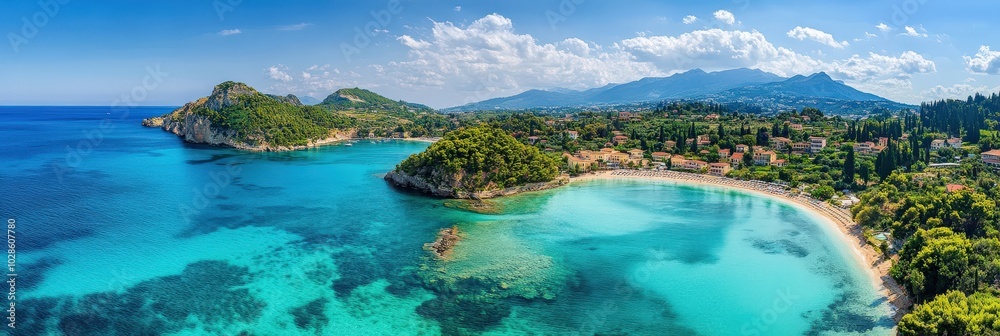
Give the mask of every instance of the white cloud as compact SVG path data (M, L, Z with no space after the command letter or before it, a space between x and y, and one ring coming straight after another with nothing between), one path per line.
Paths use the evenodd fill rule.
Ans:
M877 34L869 33L870 32L866 32L864 33L866 38L870 39L878 36Z
M836 48L843 48L850 45L847 41L837 42L835 38L830 34L813 28L798 26L787 32L788 36L802 41L808 39L829 46Z
M531 88L546 88L556 86L581 88L605 85L614 82L622 82L660 74L652 64L635 60L630 53L614 48L605 49L576 38L571 38L555 43L541 44L531 35L515 33L512 22L507 18L497 14L491 14L477 20L465 27L457 26L449 22L434 22L428 40L403 35L396 40L409 49L410 60L399 62L390 62L385 70L386 76L396 81L398 85L406 87L422 86L443 87L467 92L472 91L474 96L466 97L467 102L482 100L504 94L513 94Z
M285 67L281 65L267 69L267 75L276 81L271 89L300 94L327 94L339 88L357 86L371 88L386 86L404 99L417 100L437 106L451 106L519 93L529 89L560 87L582 89L636 80L644 77L663 76L696 68L711 71L745 67L758 69L786 77L798 74L806 75L822 71L855 87L891 98L915 101L921 99L913 93L911 79L914 75L937 72L935 63L912 51L896 54L874 53L830 60L829 55L805 54L771 44L761 32L717 29L697 30L673 36L639 36L604 45L573 37L550 43L540 42L531 35L516 33L513 21L501 15L491 14L466 25L432 21L430 30L416 29L419 35L402 35L395 40L408 51L406 59L350 70L329 69L329 65L308 67L301 76L287 76ZM810 39L821 35L811 34L803 28L800 32ZM426 95L437 92L432 99Z
M963 56L969 72L974 73L983 74L1000 75L1000 51L991 51L990 46L982 45L974 57Z
M989 92L989 87L984 85L982 86L976 87L969 84L955 84L949 87L938 85L922 92L922 97L927 100L936 100L952 98L957 99L964 99L976 93L985 93Z
M404 35L397 38L403 45L412 49L423 49L431 47L431 43L421 40L419 41L407 35Z
M875 26L880 31L883 33L886 33L892 30L892 28L884 23L879 23L879 24Z
M311 23L307 23L303 22L303 23L294 24L290 25L282 26L277 27L277 30L282 31L295 31L302 30L312 25Z
M292 76L288 75L285 71L289 68L281 64L277 64L279 65L269 67L265 69L265 73L272 79L277 80L283 82L289 82L293 80Z
M682 20L683 23L686 24L691 24L697 21L698 19L696 16L692 15L686 15Z
M921 55L911 51L905 51L897 57L871 53L865 59L856 54L845 60L830 62L830 71L841 78L862 81L874 80L887 77L907 78L914 74L936 73L936 64L932 61L926 59Z
M730 12L725 10L719 10L713 13L713 14L715 18L716 19L720 21L729 25L731 25L735 24L736 20L734 15Z
M462 10L462 6L456 6L455 8L454 6L454 11L459 12Z
M290 93L302 96L325 97L336 90L347 87L362 87L370 89L374 89L382 87L381 83L366 81L367 77L352 71L343 74L337 69L325 70L330 68L330 65L314 65L301 72L301 76L297 77L288 76L289 68L281 64L265 69L264 73L276 82L267 88L268 91L284 95Z
M917 31L914 27L908 26L904 26L904 31L906 32L898 34L902 36L919 37L928 37L928 34L924 33L917 32ZM922 28L921 29L922 31L926 31Z
M239 34L243 33L238 29L228 29L226 30L222 30L217 33L218 35L223 36L227 36Z
M652 62L662 69L686 69L720 63L722 67L733 66L747 66L755 64L760 61L774 56L778 51L767 41L763 34L756 31L749 32L741 31L729 31L718 29L692 31L676 36L640 36L620 41L620 47L634 55L638 60Z

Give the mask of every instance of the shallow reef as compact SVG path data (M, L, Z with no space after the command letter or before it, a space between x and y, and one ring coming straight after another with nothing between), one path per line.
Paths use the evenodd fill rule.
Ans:
M511 313L511 306L538 300L553 300L565 289L573 277L571 271L516 236L514 229L517 223L505 222L488 222L458 225L464 232L462 240L456 243L447 259L428 256L416 272L424 287L435 293L437 297L422 304L417 310L420 315L438 321L446 334L457 334L481 332L498 324Z

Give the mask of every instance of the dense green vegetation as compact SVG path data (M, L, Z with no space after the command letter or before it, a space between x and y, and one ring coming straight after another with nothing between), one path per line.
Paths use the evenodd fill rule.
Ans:
M998 335L1000 328L1000 299L995 296L983 293L978 293L968 296L958 291L953 291L946 294L937 296L934 300L921 305L910 314L903 317L899 324L899 335Z
M751 148L728 177L786 183L791 188L808 186L801 190L818 199L836 198L846 191L858 193L859 203L850 210L876 249L896 260L890 273L912 296L917 305L899 326L903 335L969 335L1000 334L997 318L1000 288L1000 215L997 206L1000 195L998 172L984 165L977 153L1000 147L1000 96L976 96L963 100L950 100L925 104L917 111L893 111L877 109L863 119L848 119L838 116L828 117L814 107L767 116L744 113L722 105L693 102L677 102L632 109L627 114L614 110L578 111L574 113L520 112L491 111L478 116L478 120L496 125L523 142L548 152L565 153L611 147L621 151L638 148L649 154L660 151L708 162L722 162L718 149L734 151L737 144L765 147L759 150L775 151L785 166L754 165ZM825 137L829 146L819 152L807 153L773 149L773 140L780 137L797 143L808 142L811 136ZM873 237L880 232L888 233L888 240L881 242ZM465 124L477 119L457 117ZM857 144L866 144L863 151L855 151ZM942 143L956 137L961 143Z
M555 159L544 154L536 148L521 143L500 128L485 126L469 127L450 132L423 152L410 157L398 165L397 169L410 175L423 178L435 184L448 184L459 190L471 192L515 186L529 183L550 181L559 175L559 167Z
M203 105L193 109L194 113L207 116L213 124L233 131L252 144L265 143L282 146L292 146L305 145L311 140L326 137L332 129L346 129L356 125L355 121L343 115L331 113L319 107L307 106L299 106L280 101L260 93L255 92L230 98L234 103L219 110L214 110Z
M371 91L365 89L355 88L338 90L323 100L320 104L336 110L355 109L396 109L402 107L415 110L431 111L432 109L424 105L392 100Z
M315 106L303 106L294 95L280 96L263 94L242 83L226 82L217 86L209 100L220 102L227 98L227 103L210 106L206 103L193 108L192 113L207 116L214 126L234 132L244 141L251 145L302 146L311 141L328 137L334 131L354 130L362 137L420 137L439 136L456 127L451 117L438 113L423 105L394 101L364 89L343 89L332 95L322 104ZM175 113L172 118L179 120L182 116Z
M905 115L896 122L880 130L894 140L906 132L910 139L897 141L898 147L879 156L877 167L880 182L860 195L861 202L852 209L858 223L871 230L889 232L901 246L897 251L898 260L891 269L891 275L911 293L917 305L914 311L903 318L899 325L900 335L1000 335L1000 301L997 297L1000 287L1000 216L996 204L1000 197L1000 178L977 158L965 155L997 147L995 132L988 129L996 127L997 95L987 98L978 95L965 101L952 100L923 104L919 115ZM932 153L931 140L957 136L966 142L961 148L944 147ZM928 168L925 164L933 161L945 162L966 156L956 168ZM865 137L870 127L852 126L859 137Z
M995 133L988 133L994 135L982 140L982 131L1000 131L1000 95L994 93L989 97L984 96L977 93L966 100L944 100L921 104L921 121L929 131L945 133L952 136L961 137L967 142L979 143L983 140L995 148L1000 147L1000 140Z

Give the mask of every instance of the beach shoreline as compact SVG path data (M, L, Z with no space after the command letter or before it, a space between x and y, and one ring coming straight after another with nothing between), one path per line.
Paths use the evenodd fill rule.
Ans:
M893 318L897 323L910 309L913 301L888 273L893 261L884 257L868 244L861 227L854 222L849 211L834 207L825 202L802 196L789 194L781 186L758 181L744 181L708 175L668 171L615 170L590 173L571 178L571 183L592 180L607 180L622 179L664 181L690 185L733 189L777 200L813 214L824 222L837 228L839 238L849 246L856 262L862 267L880 294L886 297L893 309Z

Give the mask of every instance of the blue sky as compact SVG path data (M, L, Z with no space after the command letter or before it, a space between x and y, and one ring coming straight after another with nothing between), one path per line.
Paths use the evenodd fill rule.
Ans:
M108 1L44 0L40 1L4 1L0 6L0 28L6 43L0 44L0 105L111 105L125 94L138 105L179 105L207 94L215 84L228 80L244 81L264 92L313 96L320 99L341 87L368 87L389 97L444 107L518 93L528 89L562 87L582 89L700 68L711 71L742 67L757 68L785 76L823 71L857 88L907 103L1000 90L1000 40L994 36L999 24L994 20L1000 4L994 1L949 1L905 0L820 2L748 0L687 2L567 0L501 1L250 1L246 0Z

